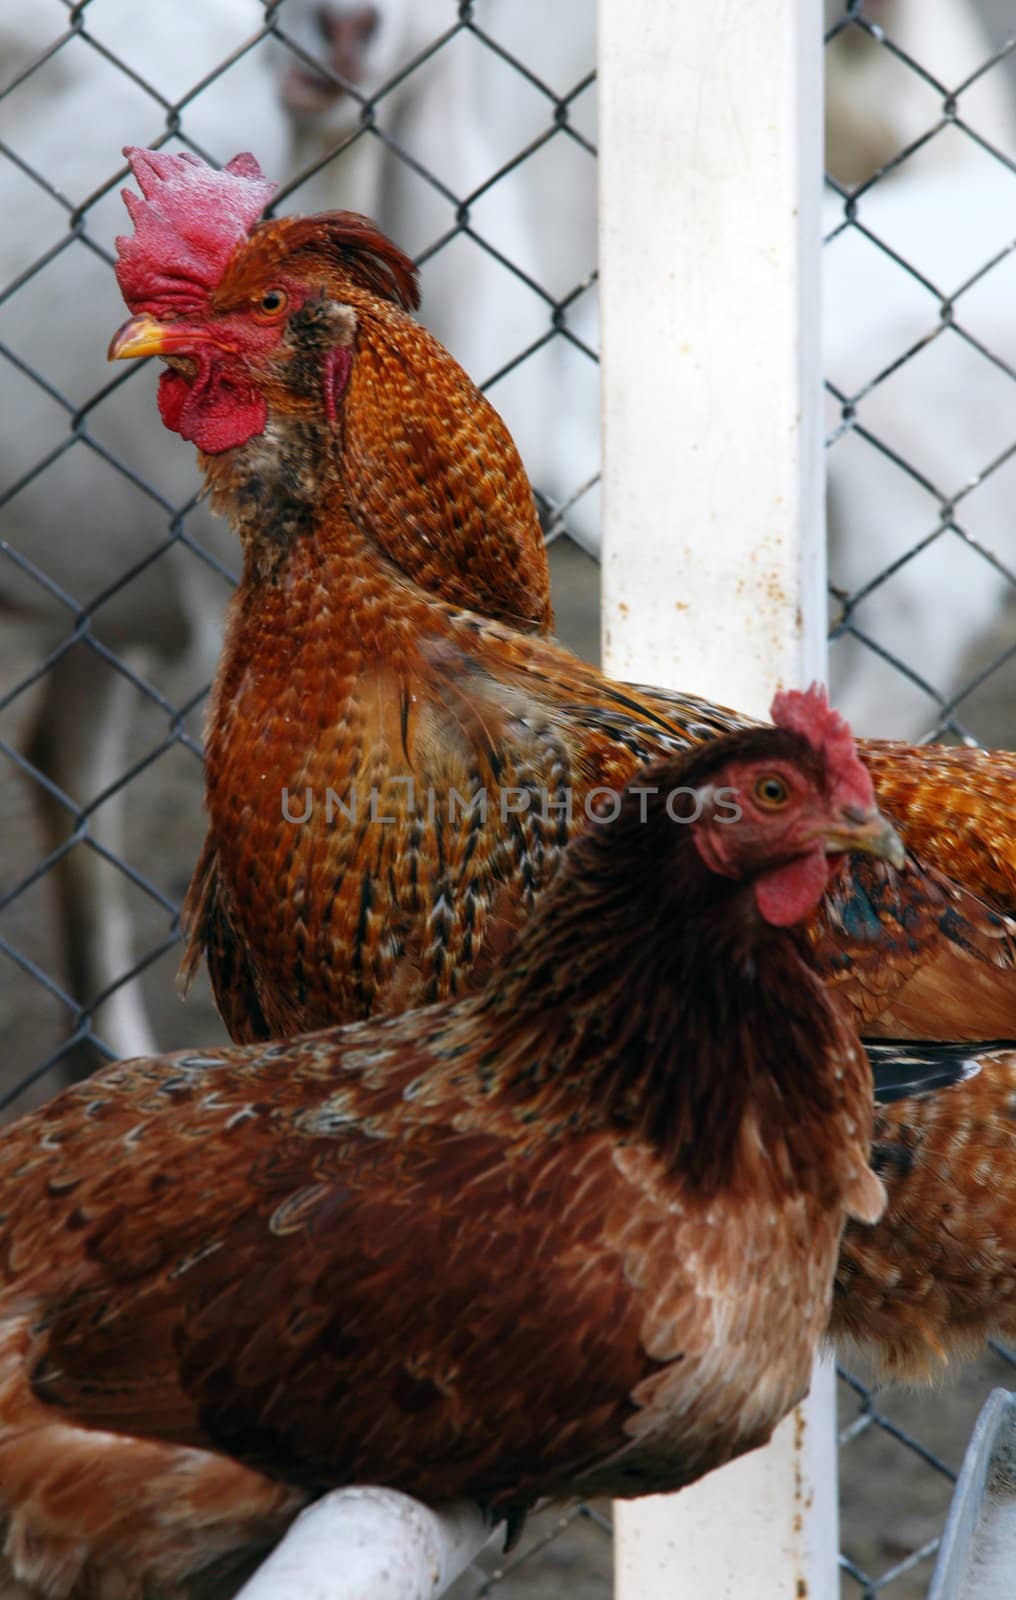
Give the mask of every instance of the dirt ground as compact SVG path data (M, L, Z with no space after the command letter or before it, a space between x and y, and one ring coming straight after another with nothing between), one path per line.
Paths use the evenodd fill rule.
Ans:
M859 1428L868 1401L841 1383L841 1427L850 1437L841 1450L841 1533L843 1549L853 1564L868 1575L885 1574L937 1537L948 1504L951 1482L937 1467L874 1420ZM492 1550L455 1586L456 1600L492 1591L502 1600L607 1600L612 1588L608 1506L588 1514L551 1512L532 1518L519 1547L506 1557ZM141 772L128 788L128 859L164 893L179 901L203 836L200 768L195 756L179 743ZM958 1468L975 1414L993 1385L1016 1386L1013 1364L990 1354L930 1392L880 1394L870 1405L893 1428L911 1436L952 1471ZM0 1034L6 1045L0 1065L0 1094L8 1092L59 1047L67 1026L66 1009L28 969L0 955ZM160 1046L170 1048L225 1038L202 978L183 1002L175 985L178 947L156 959L143 976L144 995ZM56 904L52 881L43 876L0 909L0 936L43 972L60 980ZM7 760L0 790L0 881L5 895L30 874L43 849L31 786ZM559 634L588 657L595 654L599 569L565 540L552 549ZM1016 659L1012 659L981 688L963 715L984 742L1011 745L1016 741ZM0 696L29 676L38 661L38 642L29 629L5 622L0 630ZM137 953L158 945L171 929L168 914L141 891L131 888ZM134 760L159 747L169 729L165 712L141 705L131 735ZM0 738L10 749L25 739L37 693L27 689L0 714ZM929 1555L878 1590L892 1600L922 1600L933 1564ZM1016 641L1015 607L972 657L972 665L990 661ZM152 666L149 672L170 699L187 695L193 687L183 670ZM5 1114L12 1115L43 1099L58 1086L54 1070L20 1093ZM844 1600L865 1593L858 1580L845 1573ZM200 719L196 713L186 726L196 732Z

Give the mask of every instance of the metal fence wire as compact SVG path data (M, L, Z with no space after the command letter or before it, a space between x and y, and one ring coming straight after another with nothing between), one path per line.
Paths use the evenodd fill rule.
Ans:
M0 188L6 235L0 243L0 753L12 779L3 786L0 1026L15 1047L0 1070L0 1105L12 1116L50 1095L70 1073L111 1055L224 1037L206 990L180 1009L173 996L180 899L201 839L200 718L234 554L201 502L190 449L158 425L149 364L110 376L100 344L124 316L111 272L125 142L185 148L218 163L249 145L282 184L276 205L308 211L340 205L371 212L422 264L425 318L489 392L516 434L536 486L552 555L561 633L581 651L596 654L598 481L593 0L551 10L534 0L378 0L373 5L300 0L50 0L0 22ZM830 179L827 223L832 669L858 728L1012 743L1016 666L1016 580L1005 508L1016 450L1016 348L997 304L1013 302L1016 94L1011 42L992 47L988 19L965 0L943 0L939 29L922 33L914 0L827 6ZM841 1481L844 1594L912 1600L924 1594L954 1474L975 1412L992 1383L1012 1383L1016 1355L999 1348L935 1395L881 1392L861 1375L841 1373ZM456 1597L608 1596L612 1588L609 1506L536 1516L512 1555L487 1554L454 1588Z

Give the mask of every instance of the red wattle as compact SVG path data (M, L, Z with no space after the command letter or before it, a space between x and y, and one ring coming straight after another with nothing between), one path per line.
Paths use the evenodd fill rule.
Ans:
M756 880L756 901L760 914L767 923L780 927L790 926L804 920L819 903L829 881L830 867L823 848L819 846L810 853L762 875Z
M241 445L264 431L267 420L267 405L263 397L249 384L235 382L211 368L192 381L173 371L165 372L160 379L158 397L160 414L165 426L195 444L206 454L218 454Z
M187 381L175 372L165 371L159 379L157 399L160 415L165 427L171 431L180 431L180 420L189 389Z

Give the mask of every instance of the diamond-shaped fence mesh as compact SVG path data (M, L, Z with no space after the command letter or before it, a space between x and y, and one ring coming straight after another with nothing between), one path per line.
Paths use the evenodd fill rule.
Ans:
M200 718L235 557L229 538L201 504L192 450L158 424L150 362L126 371L106 367L102 342L124 316L111 269L125 142L190 149L217 163L248 146L282 183L276 205L306 211L342 206L372 214L422 265L425 319L489 393L515 433L537 491L553 558L559 626L571 644L595 654L599 504L595 209L594 0L551 9L537 0L379 0L366 4L294 0L43 0L0 16L0 395L0 755L11 776L0 792L0 1026L12 1043L0 1079L7 1116L28 1108L101 1057L224 1037L206 992L177 1003L178 906L201 841ZM841 699L862 731L1011 743L1016 723L1016 544L1010 524L1016 476L1016 421L1016 75L995 16L960 0L874 0L827 7L830 173L826 222L833 674ZM952 1482L973 1417L990 1383L1012 1382L1013 1357L1000 1348L934 1395L881 1392L852 1374L841 1381L843 1593L913 1600L924 1593ZM606 1596L612 1587L609 1506L534 1517L517 1551L486 1556L456 1585L456 1596Z
M845 5L826 4L827 117L825 255L831 673L855 725L877 735L959 738L1012 747L1016 728L1016 343L1011 310L1016 283L1016 103L1011 10L939 0L927 6L904 0ZM936 1394L880 1391L851 1372L840 1377L843 1595L917 1597L925 1594L964 1436L990 1385L1013 1386L1016 1355L1000 1346Z
M866 732L896 736L953 736L1005 743L1012 738L1016 645L1016 544L1011 507L1016 480L1016 335L1011 314L1016 278L1016 112L1011 40L992 38L992 15L953 0L922 7L899 0L895 3L827 6L827 66L826 355L829 408L830 575L834 597L832 665L846 710Z

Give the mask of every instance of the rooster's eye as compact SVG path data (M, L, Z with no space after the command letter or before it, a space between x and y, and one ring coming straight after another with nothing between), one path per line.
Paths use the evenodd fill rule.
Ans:
M284 288L274 287L267 290L257 302L256 309L259 314L268 318L274 318L280 315L286 310L288 303L288 296Z
M765 774L757 779L754 788L755 799L764 807L771 809L778 809L785 805L789 797L789 792L786 784L782 778L775 774Z

